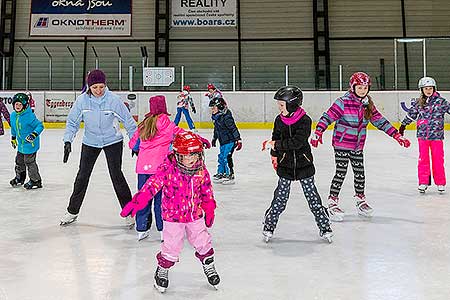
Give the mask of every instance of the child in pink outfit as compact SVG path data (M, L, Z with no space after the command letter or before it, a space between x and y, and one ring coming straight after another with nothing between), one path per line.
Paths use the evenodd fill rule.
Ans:
M419 98L413 100L411 108L408 111L406 116L401 123L399 131L403 136L406 126L414 121L417 121L417 134L419 149L418 172L418 178L419 184L418 189L420 193L424 193L431 183L430 158L430 152L431 150L432 170L433 178L439 192L444 194L445 190L446 180L444 164L444 115L450 112L450 103L439 94L436 90L436 81L430 77L424 77L419 80L418 86L421 93Z
M190 132L184 132L174 137L173 150L158 168L154 176L150 177L133 199L121 212L122 217L135 214L146 207L151 200L158 192L162 191L162 204L163 232L164 240L161 247L161 251L156 256L158 264L154 277L155 281L154 285L161 293L167 289L169 283L168 276L168 270L177 262L184 243L184 234L189 242L196 250L195 255L201 262L209 283L214 287L221 281L214 267L214 250L211 243L211 237L206 227L211 227L214 221L216 204L213 194L210 176L204 163L203 143L200 137Z

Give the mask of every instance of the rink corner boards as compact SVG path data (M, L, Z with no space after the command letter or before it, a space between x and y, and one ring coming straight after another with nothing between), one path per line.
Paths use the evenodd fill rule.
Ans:
M237 127L240 129L273 129L273 122L236 122ZM63 122L59 122L55 123L51 122L44 122L44 129L64 129L66 124ZM196 129L213 129L213 123L211 122L195 122ZM407 126L406 130L416 130L416 124L412 124ZM187 129L188 127L186 122L182 122L178 125L181 127ZM446 123L444 126L444 130L450 130L450 123ZM397 129L400 125L400 122L394 122L392 123ZM6 129L10 128L7 122L4 121L3 124ZM373 125L369 124L368 129L377 129ZM317 122L314 122L312 127L315 128ZM83 128L85 124L81 123L81 128ZM331 125L329 129L334 128Z

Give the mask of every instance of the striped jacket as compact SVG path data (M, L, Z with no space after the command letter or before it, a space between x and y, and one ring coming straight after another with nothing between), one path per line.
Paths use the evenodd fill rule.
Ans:
M369 121L377 128L392 137L398 132L388 120L382 116L380 112L373 105L372 116L370 120L364 119L364 113L365 109L360 99L353 92L348 92L343 96L338 98L326 112L321 117L316 127L316 131L324 132L330 124L335 123L332 142L333 148L341 150L351 150L356 151L363 150L366 138L366 131Z
M422 108L418 103L418 99L414 99L411 103L412 105L407 113L407 116L402 120L402 125L407 125L417 120L417 138L429 140L444 140L444 117L445 113L450 113L450 103L445 99L441 97L439 93L435 92L427 101Z

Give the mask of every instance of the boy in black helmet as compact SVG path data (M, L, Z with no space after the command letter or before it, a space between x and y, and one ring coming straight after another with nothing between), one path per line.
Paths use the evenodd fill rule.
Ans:
M11 114L11 143L13 148L18 150L15 160L15 168L16 176L9 183L14 187L22 184L25 189L42 188L41 178L36 161L37 152L40 147L40 141L39 136L44 129L42 123L36 117L29 105L29 99L27 95L23 93L17 93L13 98L12 105L14 110ZM30 180L24 184L27 170Z
M330 225L327 209L323 207L320 196L314 183L314 178L315 170L310 146L308 141L311 131L312 120L306 113L301 106L303 97L300 88L293 86L286 86L279 89L276 93L274 98L281 113L275 119L271 140L268 140L263 143L263 150L267 148L271 148L272 164L279 177L278 185L274 192L274 196L270 206L266 211L263 230L264 241L268 242L272 236L275 229L281 213L285 210L289 195L291 182L299 180L311 211L319 228L319 236L331 243L333 234Z
M242 147L240 135L231 112L227 107L227 105L224 99L219 97L220 98L214 98L210 101L209 106L211 108L212 116L211 115L214 125L214 134L211 145L215 148L217 140L219 140L220 146L220 152L218 155L218 165L217 174L213 175L213 181L217 183L228 184L234 184L234 173L232 157L234 150L239 151Z

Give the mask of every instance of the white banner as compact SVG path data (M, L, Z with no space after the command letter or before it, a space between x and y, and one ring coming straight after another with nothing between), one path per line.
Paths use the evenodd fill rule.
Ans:
M174 27L232 27L237 25L237 11L236 0L172 0L172 12L171 25Z
M75 97L75 93L73 92L64 93L64 92L55 93L51 92L45 92L44 113L44 122L65 122L70 111L76 99Z

